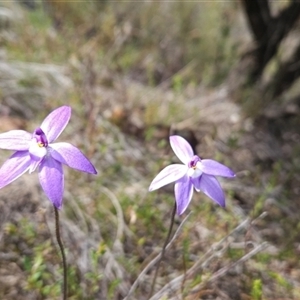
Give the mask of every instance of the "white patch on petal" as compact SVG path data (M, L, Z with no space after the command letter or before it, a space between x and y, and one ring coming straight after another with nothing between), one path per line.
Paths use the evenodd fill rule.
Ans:
M31 156L42 159L47 153L47 148L38 144L34 139L33 141L31 141L29 149L29 154L30 152Z
M29 173L31 173L35 170L42 160L47 154L47 148L37 143L35 139L31 139L33 140L30 142L29 152L31 159L31 164L29 169Z
M198 164L200 163L197 163L197 167L195 169L193 168L189 168L188 173L187 173L189 177L193 178L197 178L201 176L202 175L202 171L198 168Z
M198 163L197 161L196 168L197 169L201 171L202 174L203 170L203 166L201 161L199 161Z

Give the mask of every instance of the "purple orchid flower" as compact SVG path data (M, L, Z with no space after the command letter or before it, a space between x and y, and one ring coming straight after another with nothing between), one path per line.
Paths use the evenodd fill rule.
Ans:
M68 123L71 115L71 108L68 106L62 106L50 113L45 119L39 128L36 129L32 134L22 130L13 130L0 134L0 148L10 150L16 151L3 165L0 170L0 188L2 188L15 180L27 171L31 174L39 166L39 181L46 195L56 208L60 209L62 205L63 192L64 188L64 177L62 165L63 164L80 171L94 174L98 173L91 163L79 149L68 143L51 143L57 139Z
M196 154L195 156L192 148L186 140L179 136L170 136L170 143L173 150L177 157L181 160L184 165L180 164L173 164L166 167L156 176L149 187L149 191L155 190L170 183L175 182L175 196L177 208L177 214L180 215L185 211L191 200L193 193L193 186L198 192L203 190L203 193L223 207L225 207L225 197L222 189L218 181L215 176L229 177L230 178L235 177L234 172L230 169L222 164L210 159L205 159L201 160Z

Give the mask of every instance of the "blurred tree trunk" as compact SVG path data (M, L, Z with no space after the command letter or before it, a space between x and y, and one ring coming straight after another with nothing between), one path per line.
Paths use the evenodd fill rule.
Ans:
M273 78L267 87L270 92L271 90L270 96L275 97L281 95L284 91L289 89L296 79L300 77L300 42L296 50L291 58L287 61L281 65L278 71Z
M268 0L242 0L243 7L245 11L251 29L255 39L258 43L261 43L265 37L268 28L268 24L271 20L271 16L270 11Z
M256 45L255 49L251 54L254 59L254 65L250 75L250 81L255 82L259 79L267 64L274 56L276 54L281 42L289 33L299 18L300 14L300 0L291 0L289 5L278 14L278 16L272 16L270 11L269 0L241 0L249 25L254 37ZM283 80L295 79L295 76L299 76L299 72L291 71L285 73L287 77ZM294 55L295 62L299 62L299 55ZM290 61L291 66L294 63ZM284 66L285 70L288 66Z

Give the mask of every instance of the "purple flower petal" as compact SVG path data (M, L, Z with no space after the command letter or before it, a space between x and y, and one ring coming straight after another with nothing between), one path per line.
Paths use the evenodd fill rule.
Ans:
M222 164L214 160L207 159L203 159L201 162L201 168L203 173L210 175L217 176L230 177L234 177L236 176L234 172L229 168Z
M222 189L217 179L213 176L202 174L200 181L200 190L210 198L219 204L220 206L225 207L225 197Z
M187 172L188 168L186 166L179 164L173 164L166 167L155 177L150 185L149 190L150 191L152 191L160 188L161 187L178 180L184 176Z
M189 143L183 138L180 136L173 135L175 136L170 136L170 143L173 150L177 157L187 166L191 158L194 154L193 150Z
M64 129L68 123L71 116L71 107L67 106L63 106L56 109L49 114L42 123L40 127L45 134L49 143L53 142L61 133Z
M53 157L47 156L42 162L39 169L39 178L42 188L49 199L53 204L56 208L60 209L62 205L63 192L64 188L64 177L61 163L52 158Z
M18 151L13 154L3 165L0 170L0 188L2 188L10 183L15 180L23 174L29 169L31 162L30 156L28 152L29 151Z
M194 177L190 177L191 180L193 185L197 192L201 191L200 190L200 183L202 175L201 176L193 178Z
M93 165L91 163L79 149L72 145L68 143L55 143L48 146L51 148L50 153L53 158L58 161L70 167L78 170L81 171L93 174L97 174L97 172Z
M193 186L191 181L189 177L188 176L184 176L184 177L178 180L175 184L175 196L177 208L177 214L180 215L185 211L191 200L193 193Z
M29 150L29 145L33 135L23 130L12 130L7 132L0 134L0 148L3 149L19 151Z

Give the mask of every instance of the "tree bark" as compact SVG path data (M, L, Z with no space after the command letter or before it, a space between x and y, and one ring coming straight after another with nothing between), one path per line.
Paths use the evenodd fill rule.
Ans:
M271 21L271 15L268 0L242 0L243 7L248 20L248 22L254 36L254 39L259 43L263 40L266 34L269 22Z
M287 35L293 27L300 15L300 0L292 0L289 6L282 10L277 17L272 17L270 13L269 4L268 0L242 0L242 3L249 22L250 28L254 36L256 44L256 48L252 54L254 57L255 62L254 67L250 75L250 81L254 82L258 80L267 64L274 56L276 54L281 42Z
M289 89L296 80L300 75L300 42L296 50L293 55L288 61L281 65L273 79L270 83L268 89L273 91L271 93L272 97L277 97L281 95L285 90Z

